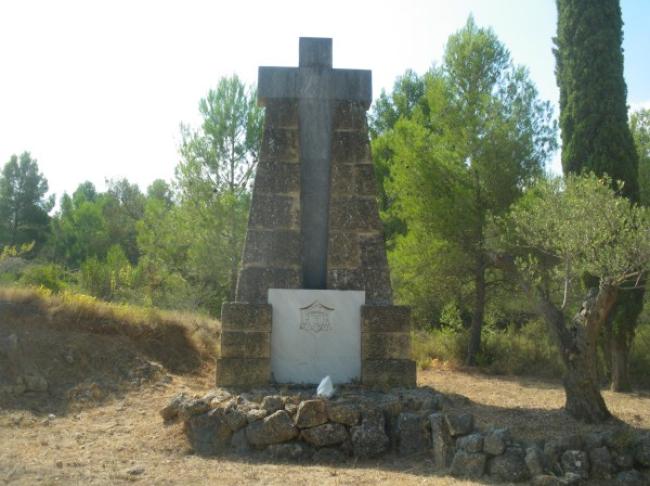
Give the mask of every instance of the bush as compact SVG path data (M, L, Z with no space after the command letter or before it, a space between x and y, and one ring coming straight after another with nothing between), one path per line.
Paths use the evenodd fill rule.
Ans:
M23 271L19 279L19 283L26 286L41 287L45 288L55 293L61 292L67 287L66 280L66 273L63 267L55 264L47 263L49 264L38 264L27 266Z
M650 323L645 323L637 327L636 331L636 335L633 342L630 354L630 374L632 381L640 385L650 386Z
M418 365L422 369L430 368L432 359L437 359L455 366L461 365L464 359L468 343L468 334L464 331L457 331L447 328L429 330L414 332L412 343L412 354Z

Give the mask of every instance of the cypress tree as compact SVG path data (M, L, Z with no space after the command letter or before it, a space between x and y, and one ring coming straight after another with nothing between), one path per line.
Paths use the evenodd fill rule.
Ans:
M560 90L560 122L562 145L562 166L565 174L589 171L601 175L606 174L612 177L623 194L634 202L639 202L638 158L629 126L626 101L627 93L623 70L622 29L623 24L619 0L557 0L558 18L555 54L557 83ZM643 291L637 289L621 293L608 334L608 347L611 352L612 389L620 391L630 388L627 361L636 323L642 309Z

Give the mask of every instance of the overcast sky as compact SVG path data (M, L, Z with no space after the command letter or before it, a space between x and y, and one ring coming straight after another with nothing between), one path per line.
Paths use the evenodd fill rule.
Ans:
M391 87L395 78L409 68L421 73L441 58L446 38L462 26L471 12L479 26L492 26L517 63L526 65L543 98L557 103L551 40L557 24L554 0L355 1L187 1L20 1L0 1L0 164L4 164L12 154L31 151L55 194L74 191L79 183L89 179L103 191L105 179L125 177L144 188L156 178L171 179L178 160L179 122L198 124L198 100L224 76L236 73L248 83L256 83L258 65L296 66L299 36L333 37L334 67L368 69L373 71L373 96ZM623 0L625 67L629 105L650 107L650 68L647 61L650 44L650 2L645 0Z

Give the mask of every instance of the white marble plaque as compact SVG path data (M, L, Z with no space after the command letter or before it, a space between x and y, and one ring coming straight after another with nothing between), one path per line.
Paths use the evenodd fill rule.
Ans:
M268 289L268 303L272 305L271 365L274 378L278 383L299 383L318 384L326 375L330 376L334 383L347 383L360 379L361 369L360 317L361 307L365 302L365 291L357 291L287 289Z

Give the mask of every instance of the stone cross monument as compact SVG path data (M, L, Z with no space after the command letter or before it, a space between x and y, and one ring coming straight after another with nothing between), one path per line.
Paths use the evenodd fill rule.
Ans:
M392 306L392 296L381 223L378 215L375 181L368 140L366 112L371 102L371 71L332 69L332 39L300 38L299 68L259 67L258 102L266 108L262 148L254 185L252 202L235 302L223 304L222 329L217 367L217 384L249 386L277 381L299 381L312 383L329 373L337 381L360 380L364 385L415 386L415 364L410 358L410 315L408 307Z

